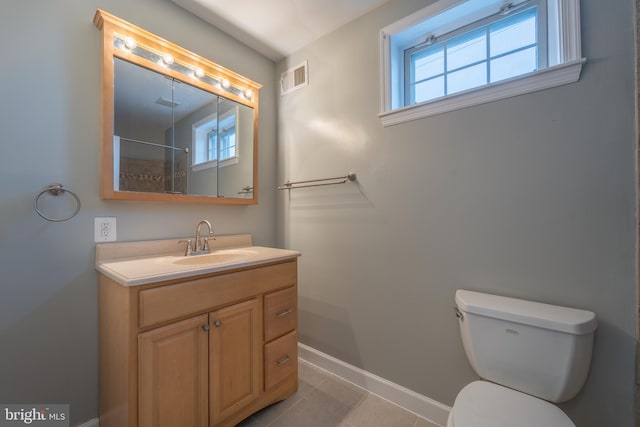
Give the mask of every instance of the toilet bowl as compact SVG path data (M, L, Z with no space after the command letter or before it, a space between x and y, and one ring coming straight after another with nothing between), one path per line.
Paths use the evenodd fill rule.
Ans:
M579 392L585 382L590 365L594 333L597 326L595 314L588 311L463 290L457 290L456 295L456 310L465 352L473 368L481 378L465 386L458 394L449 415L446 427L576 427L569 417L559 408L553 404L571 399Z

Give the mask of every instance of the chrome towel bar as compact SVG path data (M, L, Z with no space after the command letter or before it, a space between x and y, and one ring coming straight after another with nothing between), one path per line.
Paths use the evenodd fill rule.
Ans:
M301 188L321 186L329 185L342 184L347 182L356 180L356 174L352 172L344 176L318 179L299 181L292 182L288 181L282 185L278 187L278 190L288 190L297 188Z

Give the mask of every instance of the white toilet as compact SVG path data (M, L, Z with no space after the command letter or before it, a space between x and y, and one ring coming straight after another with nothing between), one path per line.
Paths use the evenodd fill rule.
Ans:
M574 309L458 289L455 298L457 315L466 354L473 368L482 379L469 384L460 391L451 410L446 427L576 427L566 414L550 402L562 402L573 398L583 386L590 367L594 332L597 326L595 314L589 311Z

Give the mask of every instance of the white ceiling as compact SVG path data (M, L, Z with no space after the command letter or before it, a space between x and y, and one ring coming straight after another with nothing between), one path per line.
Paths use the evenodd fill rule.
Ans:
M380 6L390 0L172 0L172 1L273 60L277 61L303 47L322 36Z

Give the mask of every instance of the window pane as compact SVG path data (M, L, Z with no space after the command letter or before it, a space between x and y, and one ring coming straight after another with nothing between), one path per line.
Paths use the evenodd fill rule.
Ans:
M414 76L414 81L421 81L444 73L444 47L442 45L422 50L411 56L412 57Z
M447 42L447 71L451 71L459 68L482 60L486 60L486 27L481 28L456 37Z
M444 76L439 77L425 81L415 85L415 103L418 103L437 98L445 95L444 86Z
M492 60L490 64L491 82L494 82L534 71L537 69L537 47L532 47L527 49Z
M217 138L216 133L213 131L208 134L208 154L207 152L208 158L205 160L215 160L217 157Z
M220 160L223 160L237 156L236 155L236 140L235 135L236 137L235 131L231 132L227 132L221 139L220 156Z
M491 57L499 55L536 43L536 15L537 11L535 7L497 22L490 26L490 47Z
M487 76L486 63L482 63L477 65L454 72L447 75L447 94L451 94L487 84Z

